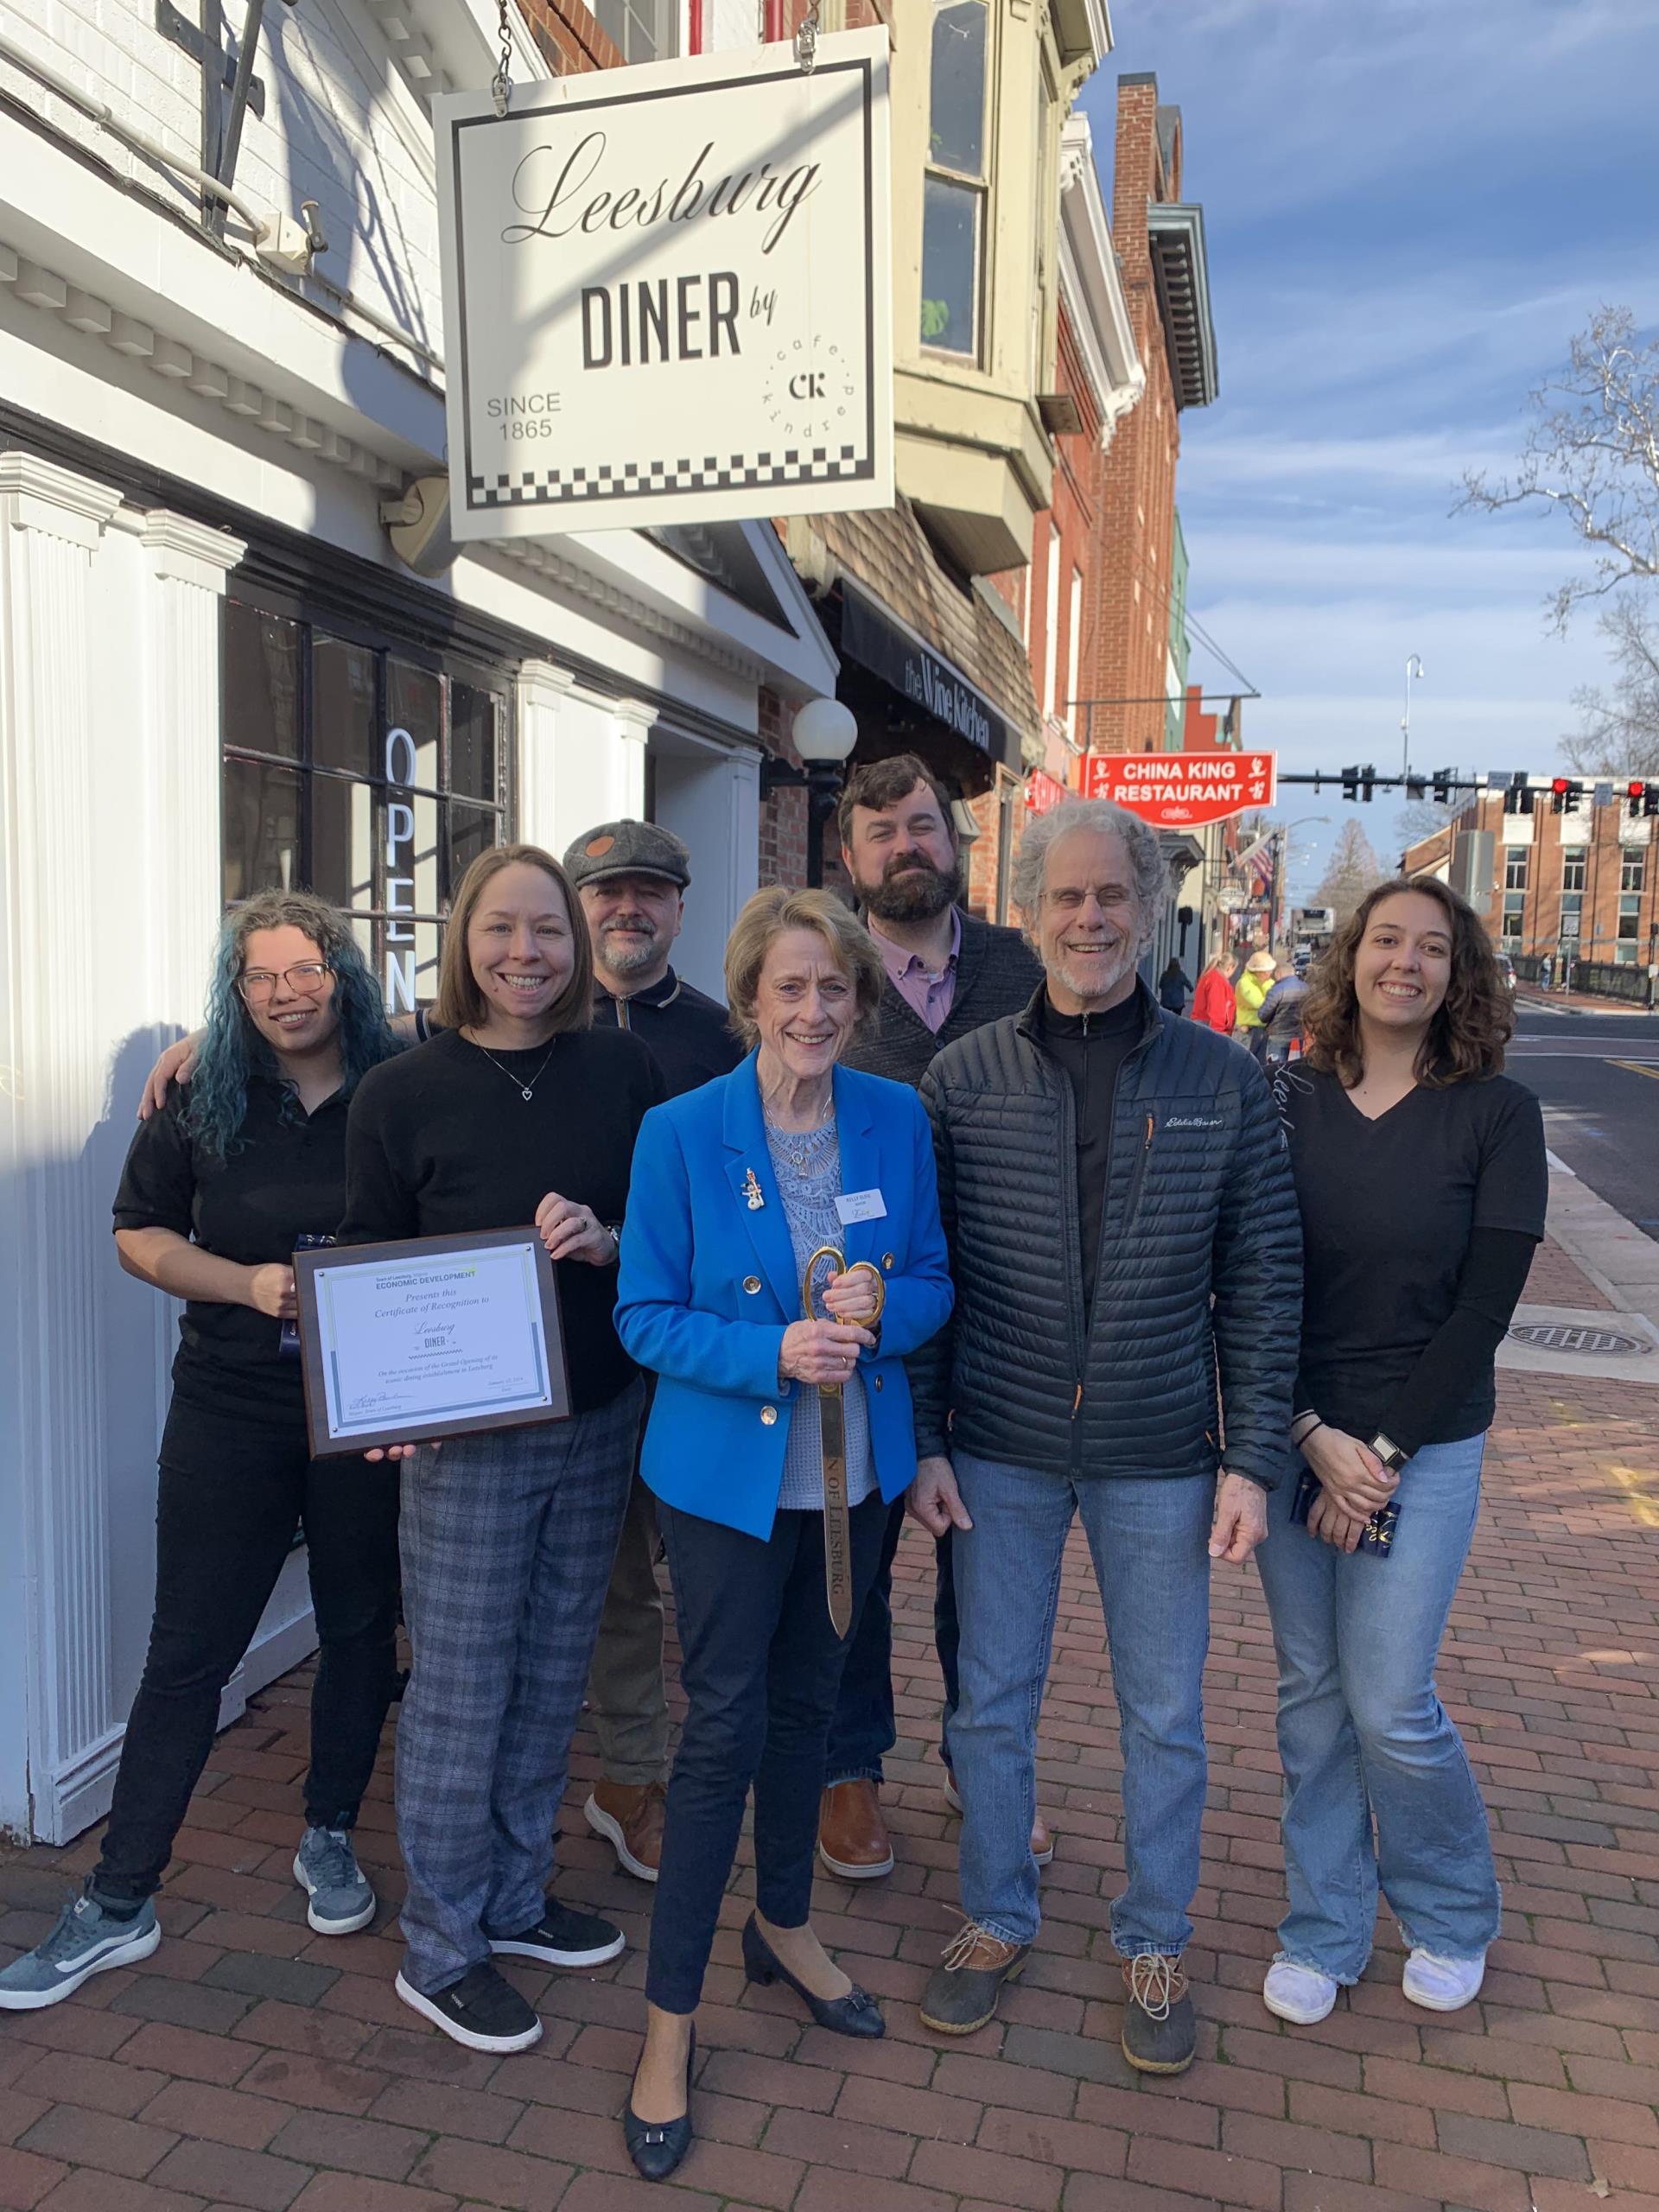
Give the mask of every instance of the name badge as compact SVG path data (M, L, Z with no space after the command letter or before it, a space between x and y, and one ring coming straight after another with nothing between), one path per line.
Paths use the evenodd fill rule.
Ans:
M867 1191L843 1194L836 1198L835 1204L838 1217L843 1226L886 1217L887 1211L881 1193L878 1188Z

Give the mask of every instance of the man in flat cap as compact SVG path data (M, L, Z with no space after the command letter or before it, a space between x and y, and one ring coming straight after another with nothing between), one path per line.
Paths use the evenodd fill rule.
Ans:
M730 1071L743 1055L727 1026L726 1008L675 974L669 956L681 926L690 868L687 847L658 824L628 820L601 825L575 838L563 855L565 869L578 891L594 945L594 1022L631 1029L648 1045L676 1096ZM612 1844L623 1870L653 1883L658 1872L668 1765L668 1714L663 1675L664 1612L654 1568L658 1546L652 1498L636 1472L591 1668L588 1698L598 1733L602 1775L584 1807L588 1825Z

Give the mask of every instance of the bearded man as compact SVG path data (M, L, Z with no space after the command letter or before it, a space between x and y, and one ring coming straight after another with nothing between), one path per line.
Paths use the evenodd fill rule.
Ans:
M728 1024L727 1008L676 975L669 957L680 931L690 871L689 850L679 838L658 824L627 819L595 826L572 842L563 864L578 893L594 944L595 1026L629 1028L646 1044L661 1067L671 1096L679 1096L734 1068L743 1055ZM621 1871L652 1884L658 1876L668 1772L669 1718L664 1677L664 1606L655 1573L659 1544L653 1502L636 1468L591 1667L588 1696L599 1741L601 1773L583 1808L588 1825L613 1846Z
M849 1046L843 1063L916 1087L941 1046L1023 1007L1041 978L1041 966L1019 931L983 922L963 908L960 855L950 801L919 756L902 754L858 767L846 784L837 812L842 857L886 972L878 1033ZM893 1870L893 1848L880 1800L884 1758L897 1741L892 1670L891 1568L905 1518L901 1503L895 1503L875 1583L855 1626L831 1732L819 1835L819 1857L828 1870L846 1881L880 1878ZM948 1535L938 1545L934 1637L944 1680L945 1721L956 1705L956 1617ZM1039 1815L1033 1822L1033 1849L1042 1865L1053 1857L1053 1843ZM959 1811L961 1802L947 1762L942 1781L948 1806Z

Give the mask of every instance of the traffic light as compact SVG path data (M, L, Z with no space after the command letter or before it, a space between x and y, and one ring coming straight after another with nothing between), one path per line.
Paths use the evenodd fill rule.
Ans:
M1581 780L1558 776L1551 781L1552 810L1557 814L1573 814L1578 811L1584 788Z
M1659 814L1659 784L1632 779L1626 786L1630 818L1650 817Z
M1358 797L1358 783L1361 772L1358 766L1344 766L1341 772L1341 789L1343 799L1354 802Z
M1432 792L1433 802L1440 805L1448 805L1451 802L1452 792L1457 787L1457 771L1450 767L1435 770L1432 779Z
M1428 789L1427 779L1421 776L1408 775L1405 780L1405 795L1408 800L1413 802L1421 802L1427 797Z
M1510 775L1508 786L1503 794L1503 810L1506 815L1531 815L1534 810L1534 794L1525 772L1516 772Z
M1360 772L1360 798L1365 803L1371 803L1374 796L1374 782L1376 772L1374 766L1368 763Z

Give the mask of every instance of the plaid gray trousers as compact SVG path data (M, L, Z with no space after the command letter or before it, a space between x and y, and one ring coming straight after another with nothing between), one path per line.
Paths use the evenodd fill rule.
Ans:
M409 1885L403 1915L407 1979L422 1994L435 1994L491 1955L485 1929L516 1934L538 1920L553 1863L555 1827L568 1777L569 1754L626 1505L645 1391L637 1379L607 1405L564 1421L451 1440L404 1463L400 1531L404 1611L414 1659L397 1730L396 1822Z

